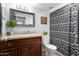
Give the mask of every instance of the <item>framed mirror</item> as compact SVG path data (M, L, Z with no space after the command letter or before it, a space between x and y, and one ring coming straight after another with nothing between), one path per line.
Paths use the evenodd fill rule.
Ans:
M23 11L12 9L10 9L10 19L12 19L16 20L17 24L17 25L22 26L35 26L35 14L33 13Z

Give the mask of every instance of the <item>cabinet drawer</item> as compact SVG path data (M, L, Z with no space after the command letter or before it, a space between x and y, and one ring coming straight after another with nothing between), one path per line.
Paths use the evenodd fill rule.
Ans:
M18 44L19 45L24 45L33 44L33 42L30 42L32 41L25 39L27 40L20 40Z
M17 56L17 47L15 47L13 48L2 49L0 52L0 55L5 56Z
M39 43L41 42L40 38L29 38L25 39L19 40L19 45L26 45Z
M40 38L35 38L31 41L36 42L40 42L41 41Z
M3 44L3 48L15 47L17 46L17 41L15 40L9 40L4 43Z
M3 46L3 42L0 42L0 50Z

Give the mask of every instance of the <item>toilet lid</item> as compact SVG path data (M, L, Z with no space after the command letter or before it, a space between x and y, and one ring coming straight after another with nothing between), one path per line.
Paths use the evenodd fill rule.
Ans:
M56 51L57 47L56 46L51 44L47 44L46 46L50 49L55 49Z

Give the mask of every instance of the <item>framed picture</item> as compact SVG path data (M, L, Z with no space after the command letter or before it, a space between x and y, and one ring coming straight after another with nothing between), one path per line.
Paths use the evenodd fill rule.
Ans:
M41 24L47 24L47 17L41 16Z

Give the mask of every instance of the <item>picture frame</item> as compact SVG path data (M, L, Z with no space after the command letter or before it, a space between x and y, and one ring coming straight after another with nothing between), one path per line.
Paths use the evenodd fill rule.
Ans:
M41 16L41 24L47 24L47 17L43 16Z

